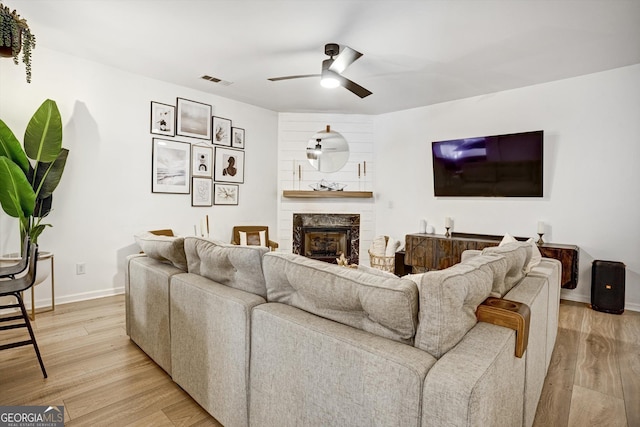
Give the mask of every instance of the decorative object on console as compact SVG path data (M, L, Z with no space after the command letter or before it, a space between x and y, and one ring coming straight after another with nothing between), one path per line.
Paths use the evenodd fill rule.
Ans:
M451 235L449 231L452 227L453 223L451 218L449 217L445 217L445 229L446 227L445 237L450 237Z
M427 223L426 219L421 219L420 222L420 226L419 231L421 234L425 234L427 230Z
M244 177L245 151L222 147L215 147L215 157L214 180L218 182L243 183Z
M150 133L173 137L175 134L175 106L152 101L151 102L150 132Z
M231 130L232 135L232 139L231 146L235 148L245 149L245 130L241 128L236 127L232 127Z
M536 243L539 245L544 244L542 237L544 234L545 230L545 226L544 222L540 221L539 221L537 225L537 233L539 237L538 241Z
M214 116L212 119L213 135L213 143L216 144L230 147L232 144L231 130L232 128L232 121L229 119Z
M224 184L214 183L214 205L238 205L239 197L239 186L232 184Z
M309 139L306 150L306 156L312 166L319 171L329 173L338 171L347 163L349 156L349 147L345 138L338 132L331 130L328 124L325 130L320 131L315 134Z
M25 66L27 84L31 82L31 59L32 51L36 45L36 38L32 33L25 19L21 18L19 14L15 10L11 11L7 6L0 4L0 57L12 57L14 64L18 65L18 57L21 51L23 53L22 60Z
M188 143L157 138L153 138L152 159L152 193L161 193L190 194L190 181L188 175L190 169L189 165L190 161L190 153L191 145Z
M211 105L189 100L182 98L177 98L177 129L176 131L177 135L209 140L211 140L211 125L212 107Z

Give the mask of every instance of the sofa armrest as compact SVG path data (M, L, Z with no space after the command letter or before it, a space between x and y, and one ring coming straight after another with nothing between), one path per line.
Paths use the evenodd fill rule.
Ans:
M422 413L422 427L450 425L479 426L495 425L514 426L522 424L523 410L523 397L525 373L525 358L514 358L515 332L509 329L485 323L479 321L455 347L441 357L438 361L428 372L424 383Z
M516 357L521 358L527 347L529 334L530 316L530 309L526 304L499 298L489 297L477 308L476 313L478 321L492 324L509 328L516 331L516 338L515 353Z

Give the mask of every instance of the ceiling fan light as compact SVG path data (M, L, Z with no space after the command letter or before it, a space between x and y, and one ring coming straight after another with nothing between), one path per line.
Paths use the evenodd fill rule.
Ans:
M321 80L320 82L322 87L329 88L335 88L339 86L340 86L340 82L337 77L335 73L333 71L327 70L326 69L322 71Z

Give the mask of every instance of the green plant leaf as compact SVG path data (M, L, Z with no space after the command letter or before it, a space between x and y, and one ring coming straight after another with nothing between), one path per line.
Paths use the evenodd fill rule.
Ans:
M1 119L0 121L0 156L8 157L22 169L25 175L28 173L30 164L28 159L22 148L20 143L11 130Z
M0 186L0 203L4 211L10 216L17 218L23 219L32 215L35 208L35 194L25 175L20 167L6 157L1 156L0 159L0 182L4 184Z
M62 123L60 113L54 100L46 99L34 114L28 124L25 132L24 141L25 152L28 157L39 162L49 163L54 161L59 155L62 144Z
M66 149L61 149L60 154L53 163L40 163L37 165L36 178L34 185L34 190L38 199L43 199L49 197L53 192L59 183L65 166L69 151Z

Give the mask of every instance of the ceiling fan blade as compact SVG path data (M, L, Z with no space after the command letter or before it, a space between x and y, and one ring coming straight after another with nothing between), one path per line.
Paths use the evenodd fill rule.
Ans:
M372 94L372 92L368 90L354 82L342 76L338 75L337 77L340 82L341 86L347 89L361 98L364 98Z
M350 65L363 55L363 54L347 46L343 46L342 50L334 60L329 69L336 72L336 73L340 74Z
M314 77L318 77L321 75L319 74L309 74L305 75L298 75L286 76L280 77L268 78L268 80L273 81L278 81L285 80L303 78Z

